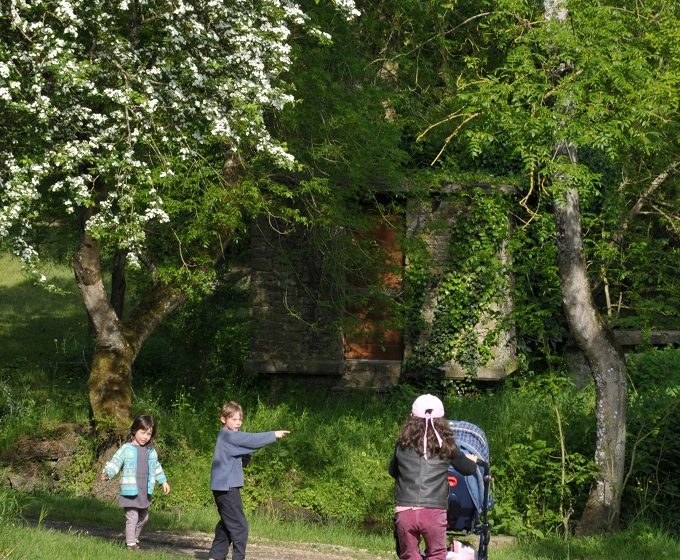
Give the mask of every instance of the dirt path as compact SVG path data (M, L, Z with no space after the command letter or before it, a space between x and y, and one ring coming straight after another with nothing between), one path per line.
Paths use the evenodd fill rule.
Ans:
M397 555L378 556L366 550L324 544L276 542L251 536L248 543L248 560L366 560L370 558L377 560L393 560ZM144 531L139 547L143 550L156 550L176 555L205 560L212 541L212 534L197 532ZM87 527L69 523L45 520L42 526L56 530L106 538L118 541L123 545L123 532L103 527Z
M396 560L397 554L377 555L364 549L352 548L325 544L278 542L251 536L248 543L248 560ZM213 534L188 531L178 532L158 531L145 531L142 536L141 549L161 551L175 555L203 560L207 560ZM123 546L123 532L104 527L88 527L64 522L44 520L43 526L60 531L100 537L117 541ZM492 536L490 545L491 549L507 546L514 543L514 538L505 536Z

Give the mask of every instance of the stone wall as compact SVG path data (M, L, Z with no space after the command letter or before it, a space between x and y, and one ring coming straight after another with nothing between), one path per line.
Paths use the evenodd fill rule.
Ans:
M337 378L341 375L343 362L342 338L338 322L339 316L320 295L322 291L319 255L312 254L310 245L300 232L281 233L263 218L252 226L251 233L252 260L251 287L253 327L252 335L251 358L246 365L246 369L252 372L291 375L333 376Z
M409 237L424 240L431 258L431 272L435 278L444 272L449 256L448 248L451 241L451 226L457 219L457 209L447 196L448 192L454 192L463 187L459 185L450 185L428 201L409 201L407 212L407 233ZM510 327L499 332L497 343L491 349L491 359L485 364L477 369L476 375L477 379L490 381L499 380L516 370L518 366L514 328ZM422 316L427 326L416 336L405 333L405 359L412 355L414 347L427 341L437 305L438 285L436 281L430 285L425 294L425 302L422 309ZM478 340L482 341L487 334L498 328L499 322L512 311L512 299L507 288L498 303L485 314L474 328ZM446 378L465 378L468 374L460 364L454 360L440 365L439 369ZM502 246L497 256L502 263L508 263L510 258L507 247ZM408 269L411 264L407 258L405 265ZM512 187L497 187L509 191Z
M314 252L313 243L300 232L284 232L264 219L254 224L252 230L252 272L251 279L253 328L251 357L246 366L249 371L270 374L276 378L301 379L326 378L325 384L340 388L358 388L381 389L390 387L399 382L404 360L384 359L358 359L350 353L345 355L343 333L340 324L341 310L329 304L329 284L322 276L322 256ZM438 203L428 205L409 203L406 212L407 233L425 239L437 268L443 272L451 235L449 226L456 218L453 205L448 203L445 196L438 196ZM498 344L492 349L493 358L478 370L478 378L484 380L498 380L515 370L517 365L513 328L501 333ZM510 312L512 303L508 294L499 306L482 319L475 329L481 337L496 326L498 317ZM431 323L436 305L436 286L427 295L423 315ZM458 378L466 375L458 364L450 362L440 368L447 377ZM404 334L404 357L408 357L416 341ZM508 259L504 251L500 258ZM420 336L427 336L427 330Z

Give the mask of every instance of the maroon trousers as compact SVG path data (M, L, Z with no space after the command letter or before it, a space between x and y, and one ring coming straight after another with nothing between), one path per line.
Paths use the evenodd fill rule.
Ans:
M402 510L396 514L396 531L399 544L400 560L422 560L420 549L420 542L421 536L425 543L425 548L428 560L445 560L447 552L446 543L447 514L445 509L428 508Z

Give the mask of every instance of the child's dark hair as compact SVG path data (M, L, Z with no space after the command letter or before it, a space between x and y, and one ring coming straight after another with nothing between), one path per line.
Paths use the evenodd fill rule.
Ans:
M152 431L151 437L146 446L152 446L154 442L154 439L156 431L156 426L151 415L138 415L134 420L130 428L129 436L129 440L132 441L137 431L141 429L146 430L151 429Z
M431 418L434 427L440 435L443 443L439 446L434 430L430 428L427 432L427 456L448 459L452 458L458 449L451 429L446 418ZM426 423L425 419L410 415L404 424L396 443L403 448L413 447L420 455L423 455L423 438L425 433Z

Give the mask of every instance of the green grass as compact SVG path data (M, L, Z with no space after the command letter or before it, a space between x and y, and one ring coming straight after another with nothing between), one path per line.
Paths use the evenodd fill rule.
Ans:
M564 540L556 538L536 540L525 540L511 546L500 548L491 547L489 555L491 560L638 560L642 558L653 558L657 560L675 560L680 557L680 544L662 532L641 529L608 536ZM129 560L129 553L117 542L76 532L65 533L43 528L32 528L20 526L0 527L0 560L26 560L44 557L47 550L51 560L89 560L93 558L106 558L110 560ZM178 557L163 553L146 551L143 558L150 560L165 560ZM328 544L329 541L292 538L298 536L294 532L286 538L276 539L285 542L320 542ZM396 558L391 549L380 549L375 552L375 558ZM254 523L252 543L262 537ZM317 533L320 538L326 533Z
M36 284L22 273L20 260L0 251L0 413L5 412L3 428L0 432L0 445L11 445L22 432L30 432L66 421L87 422L88 409L84 390L87 374L88 320L70 269L63 266L54 266L45 271L48 281L58 287L59 293L51 292Z
M332 524L323 524L315 525L299 521L282 521L263 516L252 515L249 521L254 535L276 541L326 544L330 544L366 550L385 555L391 553L394 548L394 542L391 534L382 533L377 534L354 531L340 525Z
M521 542L497 558L504 560L519 560L523 559L548 560L637 560L642 558L674 560L680 558L680 543L661 531L642 528L638 528L617 534L595 537L562 539L552 538Z
M283 521L274 517L255 513L248 513L250 532L253 537L277 541L328 544L368 550L378 553L389 553L393 547L392 535L385 533L379 534L363 532L349 529L338 524L312 524L299 521ZM38 493L31 495L20 495L19 500L25 518L35 520L42 519L68 522L76 526L122 527L123 519L120 507L113 503L104 503L90 497L79 497L42 493ZM212 533L217 520L215 507L191 508L187 510L159 511L152 507L150 518L145 530L192 531Z
M59 288L60 293L52 293L39 286L22 274L20 261L6 253L0 253L0 347L0 364L13 367L29 365L52 370L57 367L67 367L78 358L83 349L83 341L87 339L87 317L75 284L72 271L65 267L53 266L48 272L48 281Z
M108 504L89 497L79 497L55 494L36 493L31 495L20 495L19 502L22 507L23 516L29 519L38 519L43 518L58 521L66 521L76 524L87 524L95 526L115 526L121 523L121 508L112 503ZM150 523L154 522L158 514L154 514Z
M621 533L595 537L562 539L555 537L540 539L520 539L514 545L495 547L493 529L490 560L637 560L644 558L675 560L680 558L680 542L661 530L640 526ZM368 551L378 557L395 558L391 532L368 534L337 525L282 521L268 516L249 514L252 542L260 540L340 546ZM120 508L114 504L106 504L90 498L42 494L31 496L24 496L20 499L25 517L33 519L42 518L55 521L67 521L76 525L122 527L123 520ZM60 535L50 530L18 528L4 529L9 538L0 540L5 548L0 548L0 560L35 557L31 555L17 556L3 556L3 550L8 550L4 543L15 543L24 554L24 545L33 547L33 541L54 547L53 560L73 560L82 557L78 554L91 554L93 558L99 558L111 553L114 560L118 557L120 545L81 535ZM205 507L180 512L152 511L146 530L197 531L212 533L216 519L214 508ZM150 558L168 558L163 555L151 555ZM71 547L76 555L69 555Z
M108 560L130 560L130 553L121 544L105 539L89 536L77 532L65 533L50 529L15 526L13 527L0 527L0 560L33 560L41 558L50 558L50 560L88 560L104 558ZM174 559L178 557L169 554L149 551L144 553L143 558L147 560L162 560Z

